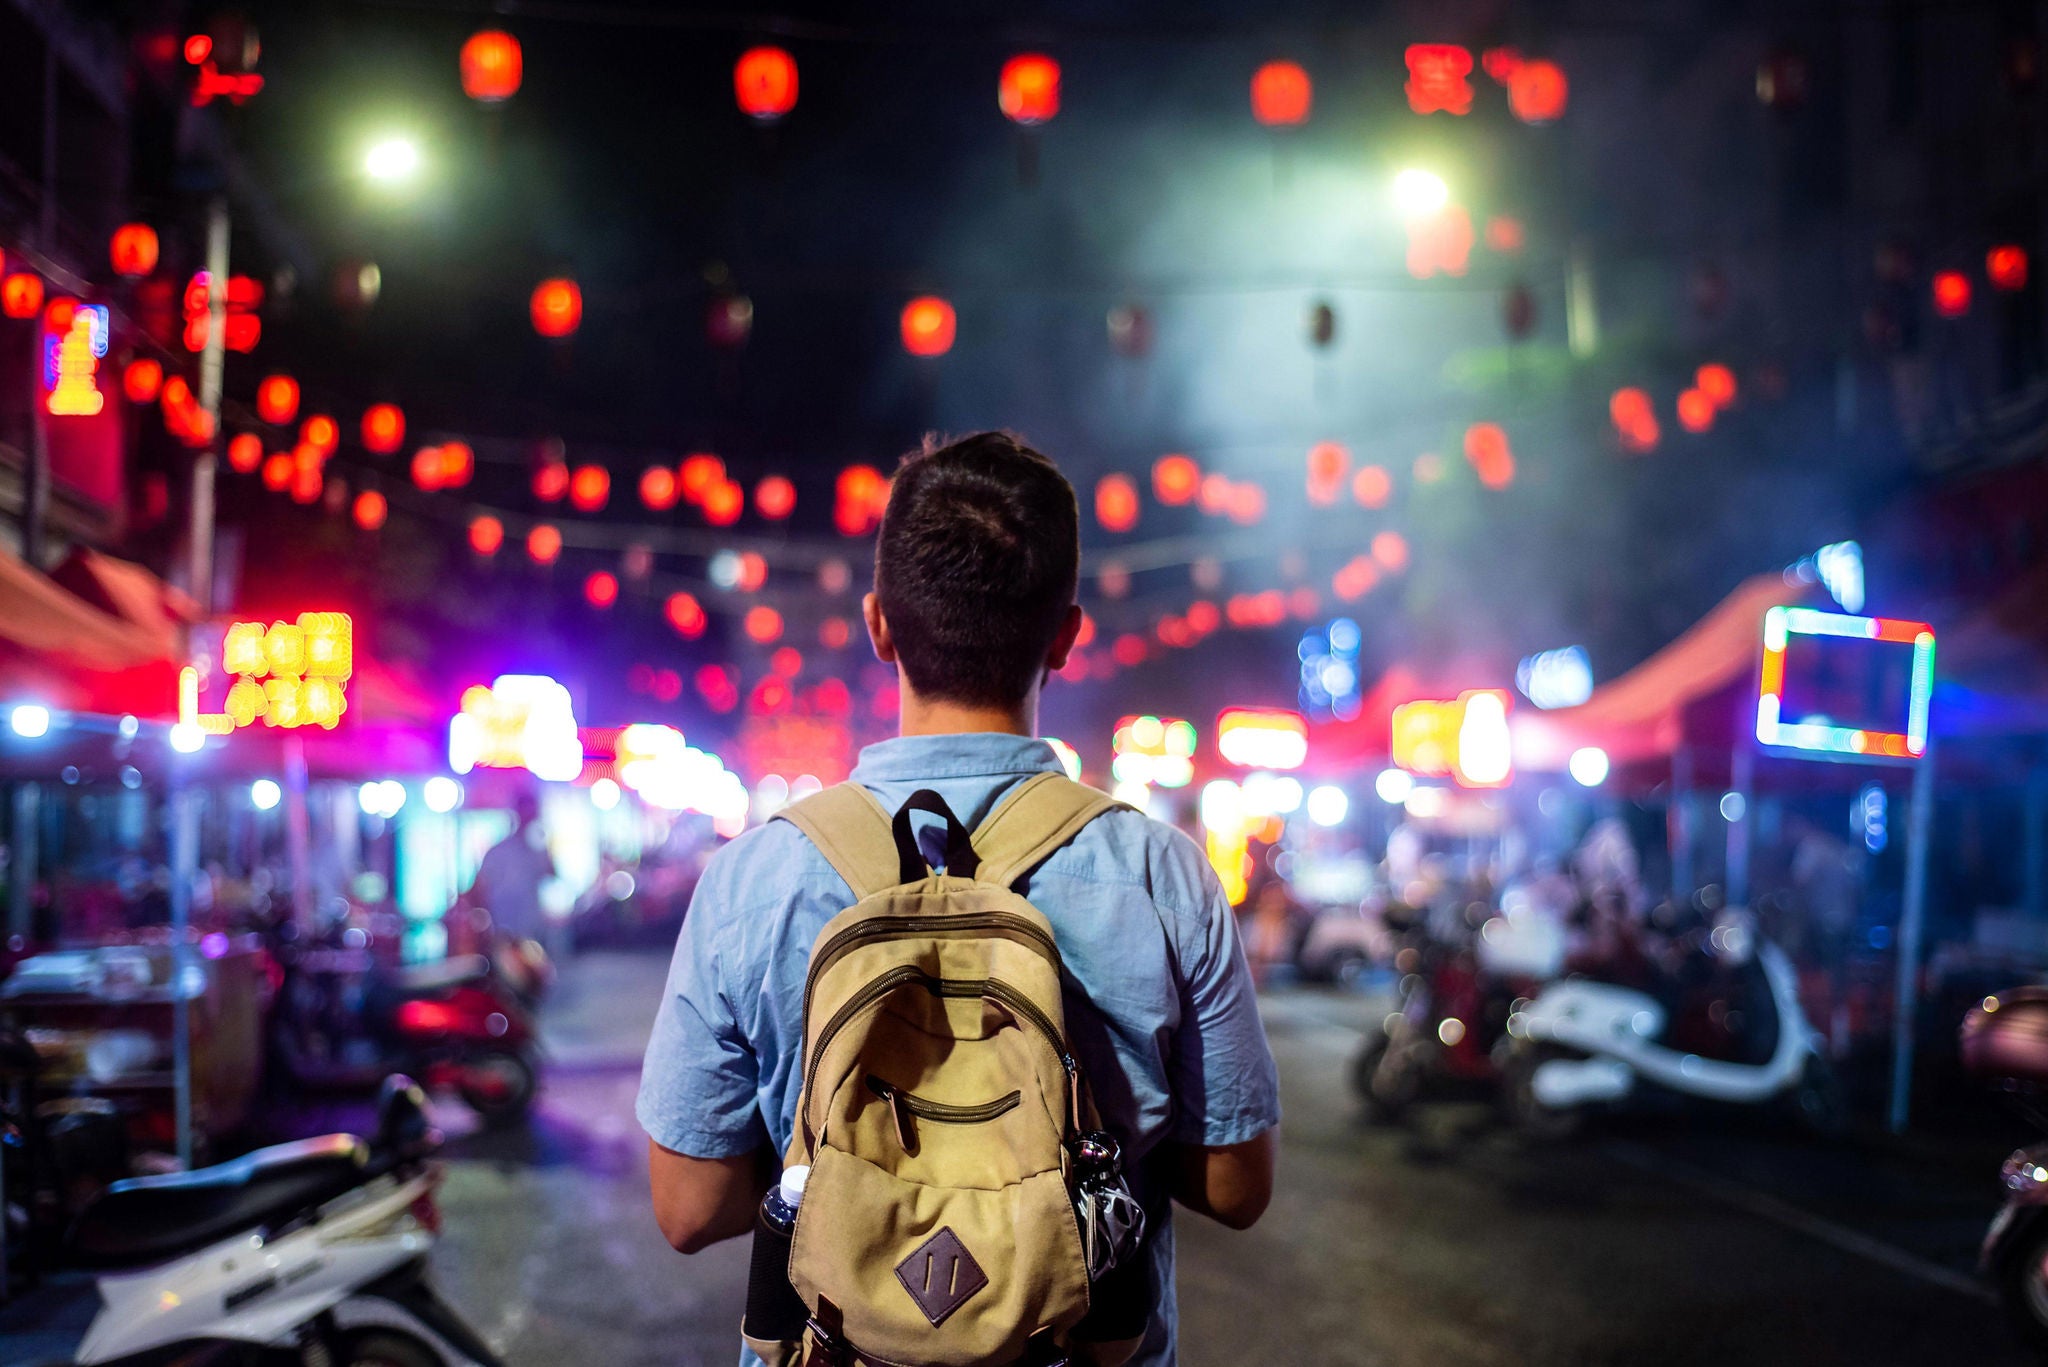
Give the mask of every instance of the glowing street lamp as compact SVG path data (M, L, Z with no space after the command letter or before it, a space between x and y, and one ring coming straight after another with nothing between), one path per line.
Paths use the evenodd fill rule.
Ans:
M1427 219L1442 211L1449 204L1450 190L1443 178L1430 171L1410 167L1397 172L1393 184L1393 194L1399 212L1406 219Z
M410 180L420 170L422 159L418 144L411 139L400 136L379 140L366 151L363 165L365 174L374 181L387 184L394 184Z

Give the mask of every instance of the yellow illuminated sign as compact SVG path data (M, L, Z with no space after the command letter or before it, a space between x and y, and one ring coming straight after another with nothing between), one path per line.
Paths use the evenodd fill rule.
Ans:
M198 709L199 674L190 666L180 673L179 718L209 734L223 735L258 723L284 729L312 726L333 730L347 708L346 683L353 670L352 621L347 614L335 612L301 613L294 622L233 622L226 628L221 655L223 672L233 678L221 713L201 713Z

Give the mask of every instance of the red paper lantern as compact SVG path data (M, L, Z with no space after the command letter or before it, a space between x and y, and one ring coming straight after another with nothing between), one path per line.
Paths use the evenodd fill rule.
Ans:
M843 469L836 480L834 524L842 534L850 536L863 535L878 526L887 506L890 487L888 478L871 466L857 464ZM843 582L836 586L824 584L828 592L842 592L847 583ZM836 560L827 564L840 566L843 572L844 563ZM850 575L842 575L846 581L850 583Z
M1561 67L1548 59L1522 61L1514 67L1508 82L1508 98L1511 112L1524 123L1539 124L1553 121L1563 114L1568 103L1569 83Z
M505 530L500 520L490 515L480 515L471 521L468 530L468 539L472 548L477 554L488 557L496 554L503 544Z
M1525 245L1525 231L1521 220L1510 216L1495 216L1488 219L1484 231L1484 241L1489 250L1505 255L1513 255L1519 253Z
M551 564L557 560L562 548L562 535L554 525L543 523L532 528L527 537L527 551L533 561L540 564Z
M411 464L411 478L418 488L426 492L434 492L446 487L443 452L439 446L425 446L416 451Z
M2025 288L2028 272L2028 256L2024 248L2010 243L1992 247L1986 256L1986 274L1993 287L2002 291L2014 292Z
M1935 274L1932 281L1932 296L1936 311L1943 317L1953 318L1962 316L1968 312L1971 303L1972 289L1969 278L1961 271L1945 270Z
M1305 123L1311 114L1313 83L1304 68L1291 61L1277 60L1266 63L1257 70L1251 82L1251 106L1255 119L1265 126L1293 126Z
M601 510L608 501L610 485L609 473L603 466L588 464L577 468L571 477L569 489L569 502L576 511L589 513Z
M551 278L538 284L531 295L530 310L532 325L539 335L552 339L563 339L575 333L580 325L583 309L580 287L572 280L565 278Z
M468 97L481 102L498 102L508 98L520 89L523 76L523 53L519 41L508 33L498 30L483 30L472 35L462 47L459 61L463 90Z
M1419 115L1440 112L1461 116L1469 114L1473 95L1470 79L1473 63L1470 51L1461 46L1445 44L1416 44L1408 47L1404 55L1409 74L1404 90L1412 110Z
M1695 387L1707 396L1717 409L1725 408L1733 403L1737 395L1737 380L1732 368L1720 363L1709 363L1698 367L1695 378Z
M231 468L239 473L247 474L255 472L263 461L262 441L256 434L245 432L237 435L229 441L227 448L228 461Z
M707 616L698 601L688 592L676 592L667 599L664 610L665 615L670 624L684 638L695 639L703 634L708 624Z
M794 679L802 670L802 654L795 647L786 645L778 648L770 657L770 672L786 679Z
M6 275L0 282L0 312L9 318L26 319L35 317L43 306L44 287L40 277L26 272L17 272Z
M1400 573L1409 562L1409 550L1407 541L1400 533L1390 530L1381 532L1374 537L1371 543L1371 557L1382 568L1391 573Z
M1353 497L1361 506L1371 509L1384 508L1390 499L1392 491L1391 477L1383 467L1376 465L1369 465L1361 468L1354 477L1351 485Z
M1343 444L1333 441L1323 441L1312 445L1307 454L1307 495L1312 503L1326 506L1336 501L1350 466L1351 454Z
M123 378L124 394L130 402L140 404L154 401L161 389L163 378L162 364L152 358L141 358L130 362L124 371Z
M781 520L793 514L796 501L795 485L786 477L774 475L763 479L757 484L754 497L757 511L765 518L772 520Z
M262 464L262 480L265 488L273 492L282 492L289 487L293 477L295 462L290 453L278 452L267 457Z
M379 455L388 455L397 451L403 444L405 433L405 419L402 411L396 404L378 403L365 410L360 423L362 443L366 450Z
M474 450L464 442L454 441L441 446L441 481L444 488L456 488L466 486L473 477L475 464Z
M901 317L901 335L904 348L913 355L923 357L936 357L949 351L955 340L957 321L953 307L947 300L934 296L922 296L912 300L904 307Z
M679 467L679 487L682 497L693 504L701 504L707 494L712 488L725 480L725 466L720 458L706 453L696 453L686 457Z
M259 416L263 421L276 425L287 425L297 416L300 400L300 388L297 381L285 374L274 374L267 377L259 384L257 392L257 408Z
M1515 464L1505 430L1495 423L1477 423L1468 427L1464 440L1464 451L1482 485L1491 489L1504 488L1514 480Z
M312 449L323 459L337 450L339 439L339 427L333 418L324 414L315 414L306 419L300 429L300 440L302 444Z
M1095 493L1095 511L1099 522L1108 531L1120 533L1129 531L1137 524L1141 507L1138 489L1129 477L1121 474L1112 474L1098 481Z
M789 53L775 46L760 46L743 53L735 65L734 78L736 100L740 109L757 120L772 121L789 113L796 103L798 91L797 64Z
M1680 393L1677 402L1677 416L1682 427L1693 433L1703 433L1713 426L1716 409L1711 397L1698 388L1692 388Z
M115 230L110 243L111 264L116 273L125 278L134 279L149 275L158 266L160 245L156 231L145 223L128 223Z
M589 575L584 584L584 596L592 606L601 609L608 609L617 602L619 595L619 582L615 575L607 571L599 570Z
M1028 126L1050 121L1059 111L1060 69L1057 62L1041 54L1024 54L1012 58L1003 66L999 80L999 108L1013 122Z
M765 558L757 552L749 551L740 554L733 585L736 589L747 592L757 591L765 584L768 571Z
M1262 519L1267 509L1267 499L1263 487L1258 483L1249 481L1231 486L1224 510L1228 517L1241 525L1253 525Z
M1182 506L1194 499L1202 482L1202 475L1196 462L1183 454L1172 454L1160 458L1153 466L1152 477L1154 493L1160 502L1169 506Z
M758 643L765 644L779 638L783 631L783 621L779 611L765 605L756 605L748 610L743 619L743 629L749 638Z
M1642 454L1654 449L1662 436L1649 394L1641 388L1626 387L1616 391L1610 399L1609 410L1611 419L1624 449L1632 453Z
M841 617L827 618L821 625L819 636L821 645L832 650L843 649L849 642L851 635L850 626L846 619Z
M568 467L565 462L549 460L536 467L532 481L533 495L542 502L557 502L566 496L571 481Z
M353 506L353 519L362 530L372 531L377 530L385 524L388 514L388 502L385 495L375 490L367 490L358 494Z
M723 479L706 491L701 503L703 513L707 522L715 526L730 526L738 520L744 510L745 492L737 482Z
M644 471L640 481L639 491L642 502L647 508L657 511L666 511L675 505L679 492L677 474L665 465L650 466Z

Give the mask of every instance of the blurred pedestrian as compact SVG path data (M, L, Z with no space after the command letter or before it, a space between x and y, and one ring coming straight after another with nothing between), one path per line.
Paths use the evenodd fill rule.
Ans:
M556 869L539 818L538 798L530 792L521 792L514 800L514 829L484 854L468 895L471 902L488 910L494 927L501 935L545 941L547 926L541 895L542 884L556 877Z

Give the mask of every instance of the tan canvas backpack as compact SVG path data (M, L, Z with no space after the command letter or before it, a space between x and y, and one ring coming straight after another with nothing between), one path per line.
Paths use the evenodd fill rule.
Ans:
M846 782L783 810L851 886L856 903L829 921L813 944L805 990L802 1089L785 1168L808 1167L786 1267L808 1322L800 1342L748 1342L769 1361L892 1367L1000 1367L1021 1363L1119 1363L1135 1348L1144 1313L1089 1316L1092 1284L1076 1207L1076 1140L1098 1124L1065 1030L1059 952L1049 921L1011 886L1117 802L1060 775L1038 774L1017 787L970 836L935 793L921 790L893 817L862 787ZM948 827L945 873L927 868L911 830L913 809L941 815Z

